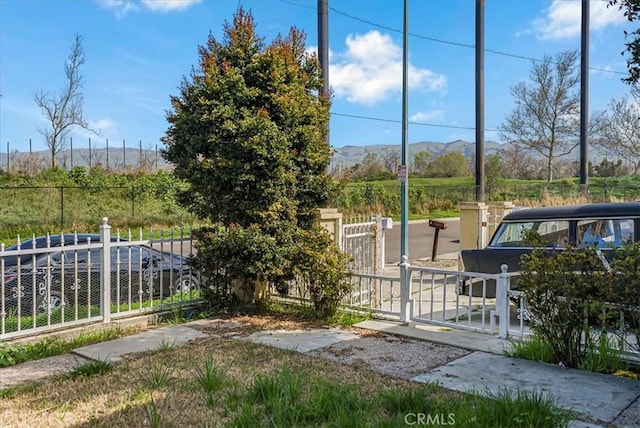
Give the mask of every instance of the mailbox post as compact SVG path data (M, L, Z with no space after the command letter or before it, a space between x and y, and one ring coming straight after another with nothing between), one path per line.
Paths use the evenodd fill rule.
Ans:
M447 222L443 221L436 220L430 219L429 222L429 226L435 228L435 233L434 237L432 255L431 260L435 262L436 258L437 248L439 236L439 231L447 228L448 226Z

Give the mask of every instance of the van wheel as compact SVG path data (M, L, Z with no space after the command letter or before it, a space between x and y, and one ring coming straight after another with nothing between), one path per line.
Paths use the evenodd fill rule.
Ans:
M189 293L198 289L199 287L199 280L194 275L190 274L181 274L175 282L174 287L173 294Z
M37 304L37 309L39 314L46 313L51 313L56 309L68 305L66 297L63 300L61 293L57 292L50 292L48 303L44 295L39 298Z

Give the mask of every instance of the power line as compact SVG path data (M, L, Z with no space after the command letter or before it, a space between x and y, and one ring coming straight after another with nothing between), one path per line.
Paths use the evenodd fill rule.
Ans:
M372 21L338 10L332 7L328 9L337 14L356 21L378 28L388 31L402 34L402 30L376 23ZM423 35L417 33L409 32L410 36L424 40L454 46L475 49L475 44L464 43L451 41ZM538 62L544 62L547 60L497 50L491 49L485 49L485 52L516 59ZM589 70L597 71L627 76L627 73L619 71L595 67L589 67ZM277 0L283 3L310 9L316 9L312 6L308 6L289 0Z
M368 116L350 114L331 112L330 115L345 117L384 122L395 123L400 123L403 121L400 120L384 118ZM454 129L471 130L475 130L475 127L448 125L428 123L423 122L409 121L408 123L412 125L426 126L430 127L445 128ZM484 130L494 132L499 132L499 130L487 128Z

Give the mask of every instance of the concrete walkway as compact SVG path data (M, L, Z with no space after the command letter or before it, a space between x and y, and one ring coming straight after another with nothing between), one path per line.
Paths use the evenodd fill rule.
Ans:
M640 381L593 373L507 357L503 353L509 343L486 334L424 326L407 326L391 321L369 320L356 325L356 327L467 349L473 352L463 357L412 378L416 382L436 382L446 388L459 391L488 392L492 394L527 392L538 392L553 398L558 406L580 413L579 420L572 422L571 428L611 426L615 427L640 426ZM159 349L166 346L176 346L208 335L187 324L159 328L134 335L76 349L73 354L57 357L54 365L51 361L30 362L0 370L0 388L9 387L20 382L41 380L47 373L46 367L51 367L50 376L65 370L69 371L87 359L117 361L127 354ZM242 339L266 345L305 353L341 342L357 339L358 335L337 328L299 331L279 330L260 331Z

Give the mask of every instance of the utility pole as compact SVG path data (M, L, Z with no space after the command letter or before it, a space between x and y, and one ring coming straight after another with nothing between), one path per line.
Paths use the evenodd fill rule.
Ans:
M588 101L589 83L588 79L589 67L589 0L582 0L581 33L581 70L580 91L581 95L580 108L580 186L582 196L586 197L588 194L588 123L589 117L588 113L589 105Z
M405 256L408 260L408 173L407 169L408 145L408 0L404 0L403 27L403 53L402 106L402 139L401 166L404 176L401 183L401 261Z
M484 0L476 0L476 44L475 48L476 70L476 80L475 93L476 97L475 126L475 144L476 154L475 159L476 201L483 202L485 198L485 190L484 185L485 181L484 158Z
M320 62L322 79L323 84L322 91L322 95L328 98L330 92L329 79L328 30L328 0L318 0L318 57ZM329 122L326 123L327 129L326 141L329 142Z
M408 245L408 171L407 166L408 144L408 0L404 0L403 27L403 61L402 84L402 147L401 164L398 171L398 178L401 183L401 214L400 277L400 294L401 300L400 317L400 321L404 323L409 323L412 311L411 304L411 285L410 283Z

